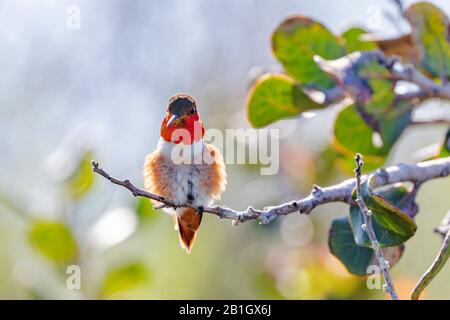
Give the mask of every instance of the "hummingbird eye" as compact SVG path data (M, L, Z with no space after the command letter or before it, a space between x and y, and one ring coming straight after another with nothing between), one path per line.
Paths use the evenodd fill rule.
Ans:
M195 114L196 111L195 108L192 108L189 113L191 115Z

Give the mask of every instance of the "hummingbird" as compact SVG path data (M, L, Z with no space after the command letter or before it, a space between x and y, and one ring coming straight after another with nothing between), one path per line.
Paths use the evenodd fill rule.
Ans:
M163 209L173 217L175 228L178 232L181 247L190 253L202 220L203 208L211 205L213 201L218 200L225 189L226 181L226 173L223 158L220 152L214 145L205 143L203 138L205 131L196 106L194 98L187 94L180 93L172 96L169 100L166 114L160 129L160 137L156 149L146 156L143 171L145 189L149 192L160 195L175 204L176 208L168 207ZM179 154L183 154L185 162L177 158ZM152 200L154 205L162 205L156 201ZM188 205L191 207L177 207L181 205Z

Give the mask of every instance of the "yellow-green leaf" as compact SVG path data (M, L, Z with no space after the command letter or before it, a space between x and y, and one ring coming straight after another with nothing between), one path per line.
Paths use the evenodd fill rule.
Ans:
M334 137L333 146L338 150L345 153L349 153L353 155L356 153L364 154L365 160L370 157L377 157L383 159L388 153L389 149L376 143L376 132L362 119L353 103L341 109L337 115L334 125Z
M334 59L338 58L344 54L345 50L341 45L338 38L323 25L311 19L301 16L297 16L288 19L284 21L277 27L272 36L272 45L273 51L276 57L283 65L287 73L295 78L301 85L310 85L319 89L334 87L334 82L331 77L321 70L313 60L314 55L318 55L327 59Z
M414 4L405 11L405 15L407 19L411 24L413 36L416 42L422 50L421 60L419 61L419 65L434 76L440 78L444 75L450 77L450 40L449 20L445 13L433 4L424 2Z
M158 216L158 212L154 209L153 205L149 199L143 197L139 197L141 198L136 199L135 210L138 217L140 221L145 222L149 221L157 217Z
M82 157L73 173L64 181L67 191L71 198L75 199L79 199L89 191L93 185L94 181L94 173L92 170L91 161L93 157L92 153L88 151Z
M281 119L298 115L302 112L312 109L324 107L322 105L314 102L291 77L279 74L266 74L256 80L249 91L247 101L247 115L252 126L258 128L263 127Z
M372 225L378 241L381 247L390 247L402 244L414 235L417 228L417 226L413 219L391 202L400 203L405 196L404 189L396 190L398 187L392 187L378 194L374 193L370 188L368 180L362 183L361 188L363 199L366 205L372 212ZM371 243L366 233L361 226L364 224L364 216L358 206L352 205L350 208L350 222L355 238L356 243L361 246L371 247Z
M59 263L68 263L74 260L76 257L78 250L77 242L73 236L71 231L65 224L55 221L39 220L32 223L28 236L30 244L44 256L53 261Z
M368 40L364 40L362 37L369 32L361 28L358 27L354 27L347 30L342 34L342 38L345 40L345 44L346 52L349 53L356 51L364 51L373 50L378 48L376 42Z
M148 268L144 263L138 262L134 262L118 267L109 271L104 278L101 289L101 293L103 297L108 298L118 293L131 290L137 289L146 286L149 282L151 278L150 270Z
M411 107L405 102L399 102L389 107L390 109L380 111L375 108L368 111L363 107L359 108L353 105L347 106L340 110L336 118L334 125L334 132L333 147L342 154L342 165L346 168L354 168L354 163L353 158L355 153L361 153L365 155L365 161L368 165L364 171L371 170L381 165L392 147L410 122L411 114Z

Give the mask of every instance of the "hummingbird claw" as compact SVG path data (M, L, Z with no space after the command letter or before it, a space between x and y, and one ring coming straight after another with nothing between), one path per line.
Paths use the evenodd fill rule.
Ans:
M197 214L203 214L204 208L203 206L199 206L196 211Z

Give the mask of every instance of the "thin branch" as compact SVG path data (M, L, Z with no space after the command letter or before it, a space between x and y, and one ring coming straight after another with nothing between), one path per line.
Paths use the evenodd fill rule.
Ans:
M328 89L322 89L322 93L324 94L324 104L328 105L331 104L339 102L347 97L347 95L343 88L341 86L337 85L332 88Z
M356 182L356 192L357 196L356 201L364 217L364 230L367 234L370 241L380 268L382 272L383 276L385 280L384 290L389 293L393 300L400 300L395 290L391 276L389 270L389 263L384 257L372 225L372 213L370 209L368 209L363 199L361 192L361 171L363 164L360 153L355 156L356 166L355 170Z
M396 94L396 97L395 97L397 101L410 101L412 107L416 107L421 105L421 103L433 97L428 90L424 90L420 89L420 90L403 93Z
M450 231L450 209L438 227L434 230L435 232L440 234L444 239L448 231Z
M323 204L334 202L343 202L349 204L353 203L352 196L352 192L356 184L356 179L348 179L338 184L324 188L317 186L313 187L310 195L302 199L285 203L275 206L267 207L262 210L258 210L250 207L243 211L236 210L223 206L204 207L202 212L206 212L216 215L221 218L229 219L233 220L235 224L251 220L256 220L265 225L277 217L296 212L308 214L316 207ZM433 179L450 175L450 157L413 164L401 164L384 169L379 170L373 174L373 178L376 187L402 182L408 181L420 183ZM159 195L153 194L136 187L128 180L119 180L112 177L100 167L97 162L92 161L93 170L113 183L126 188L135 196L140 196L155 200L169 207L192 207L191 205L185 204L175 204Z
M423 291L441 270L449 258L450 256L450 229L447 233L437 256L429 268L420 279L413 290L411 294L411 300L417 300L420 296Z
M421 90L416 93L417 98L421 99L434 98L432 97L439 98L450 100L450 85L446 84L440 85L436 83L414 68L414 66L410 64L407 65L403 65L399 68L391 67L392 79L410 82L415 84L419 86ZM392 62L388 63L393 66Z
M450 100L450 84L444 82L441 84L436 83L418 70L411 64L402 64L397 56L388 57L381 51L377 51L377 56L379 60L390 72L389 80L398 81L404 81L416 84L419 88L419 90L396 94L396 99L410 101L415 106L420 105L422 102L431 98L438 98ZM344 99L349 96L345 89L342 87L341 83L332 88L327 90L321 90L324 95L324 103L328 104L335 103ZM318 62L316 61L324 71L334 75L335 78L344 77L339 73L343 70L334 69L332 66L325 64L328 62L317 55Z
M416 121L414 120L409 123L412 125L425 125L434 124L432 125L438 124L442 124L449 125L450 123L450 119L433 119L429 120L421 121L422 120Z
M415 182L414 181L412 190L408 192L408 194L396 204L399 208L400 208L412 218L414 218L420 209L415 201L417 194L422 184L422 182Z

